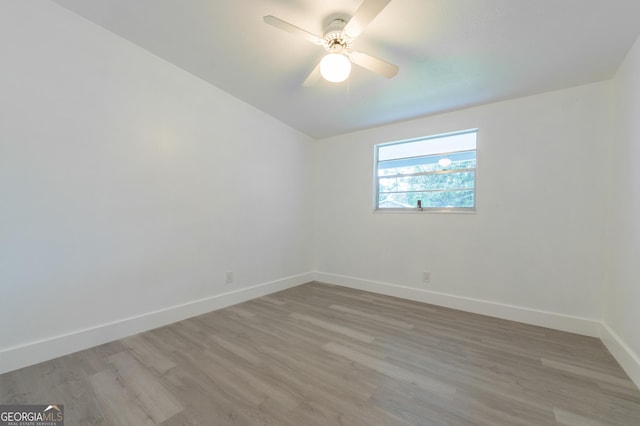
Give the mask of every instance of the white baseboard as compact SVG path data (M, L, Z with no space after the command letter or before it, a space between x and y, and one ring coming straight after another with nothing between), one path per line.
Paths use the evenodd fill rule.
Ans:
M309 282L314 280L314 273L306 273L277 280L213 296L187 303L86 329L80 330L15 347L0 350L0 374L38 363L122 338L219 309Z
M640 388L640 357L630 348L623 341L604 321L601 325L600 338L609 351L622 367L633 382Z
M412 300L494 317L594 337L600 337L601 324L599 320L579 317L488 301L464 297L443 293L391 284L332 274L316 272L315 276L317 281Z

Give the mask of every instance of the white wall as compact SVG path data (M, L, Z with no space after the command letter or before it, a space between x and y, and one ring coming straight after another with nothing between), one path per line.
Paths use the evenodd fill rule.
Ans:
M31 344L115 323L265 283L292 285L307 281L313 268L311 189L313 140L191 75L48 1L5 1L0 3L0 242L0 371L15 367L16 358L53 355L136 331L135 327L121 329L53 349ZM226 270L234 270L236 283L224 284ZM179 315L193 314L211 306L206 304ZM156 326L158 321L150 321L137 328ZM177 319L169 314L163 322Z
M509 318L592 334L601 316L600 295L603 277L606 159L609 124L609 81L545 94L497 103L321 140L316 147L317 191L316 260L320 278L330 282L378 290ZM373 144L467 129L479 128L478 151L477 214L407 214L373 213ZM422 271L431 271L431 285L422 285Z
M640 387L640 280L638 272L638 262L640 258L640 86L640 37L635 43L618 72L614 80L615 119L611 150L612 167L609 210L608 280L606 290L606 307L604 320L608 332L602 337Z

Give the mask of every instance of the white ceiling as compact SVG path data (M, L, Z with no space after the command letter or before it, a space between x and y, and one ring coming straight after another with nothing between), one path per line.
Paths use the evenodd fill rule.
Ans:
M61 5L315 138L326 137L374 126L500 100L578 85L611 78L640 32L640 0L394 0L379 14L354 43L355 49L400 65L400 72L391 80L355 66L349 81L338 84L321 81L312 87L302 87L303 82L323 56L322 48L263 23L263 15L273 15L321 36L324 22L335 14L351 16L362 0L53 0Z

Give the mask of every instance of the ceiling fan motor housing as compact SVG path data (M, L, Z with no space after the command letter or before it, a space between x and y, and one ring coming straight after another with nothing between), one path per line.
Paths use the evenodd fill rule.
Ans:
M346 35L343 30L347 23L344 19L334 19L329 24L327 30L324 35L324 48L328 51L334 53L340 53L352 47L352 40L348 37Z

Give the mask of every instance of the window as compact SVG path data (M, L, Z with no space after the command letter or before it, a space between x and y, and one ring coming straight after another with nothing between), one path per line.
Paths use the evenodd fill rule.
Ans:
M376 211L475 211L476 149L477 129L427 137L419 139L375 145L375 163Z

